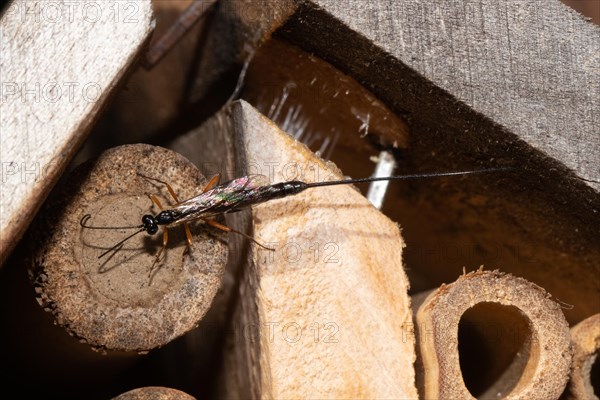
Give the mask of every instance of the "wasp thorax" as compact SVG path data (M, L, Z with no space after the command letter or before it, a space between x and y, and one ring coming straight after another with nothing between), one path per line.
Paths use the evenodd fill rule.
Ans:
M160 212L156 217L156 221L158 225L166 225L170 224L174 222L180 217L180 213L174 210L167 210Z

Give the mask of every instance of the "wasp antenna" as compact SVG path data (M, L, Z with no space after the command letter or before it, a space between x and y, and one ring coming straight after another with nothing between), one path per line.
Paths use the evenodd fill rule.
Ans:
M105 272L104 270L106 263L108 263L111 259L111 258L115 256L120 249L125 245L123 244L120 245L116 247L114 247L110 253L109 257L106 257L104 263L100 268L102 271L100 272ZM104 255L102 255L98 257L99 260L102 256Z
M143 228L128 236L117 243L109 249L104 252L98 257L99 259L110 253L114 250L115 252L119 250L127 240L128 240L134 236L144 231L144 229Z
M81 218L80 222L80 226L85 228L86 227L86 222L91 218L91 214L86 214Z
M83 228L90 229L137 229L142 228L145 226L143 224L134 226L130 226L112 227L108 226L104 227L93 226L91 225L87 225L87 223L91 217L91 214L86 214L81 218L80 222L80 226Z

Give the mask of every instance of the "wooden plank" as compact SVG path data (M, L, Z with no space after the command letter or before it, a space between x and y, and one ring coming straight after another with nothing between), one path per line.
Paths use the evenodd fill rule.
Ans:
M231 346L227 346L224 372L226 388L222 398L417 398L412 365L415 357L407 279L402 267L402 239L397 225L378 212L358 191L346 186L310 190L299 195L270 202L253 208L254 237L275 248L273 253L251 243L239 292L239 303L233 318ZM330 163L325 163L246 103L237 101L232 107L238 163L249 173L262 173L279 182L296 178L310 182L340 178L340 172Z
M364 2L355 0L343 3L332 0L316 0L307 3L291 21L288 36L345 66L401 109L420 115L450 114L458 101L468 106L471 115L460 114L446 123L465 129L474 122L487 118L512 133L532 147L562 163L596 191L600 188L600 138L598 126L600 79L600 28L558 1L516 0L491 4L478 0L467 1L425 2L414 0ZM409 84L423 78L440 89L426 95L420 93L424 82L413 88ZM353 32L354 46L347 46L349 30ZM397 67L393 73L386 73L386 69L393 65ZM324 24L333 18L337 19L333 26ZM388 52L387 61L383 59L383 51Z
M149 0L130 2L109 1L84 3L65 1L54 2L38 1L14 1L5 10L0 21L0 56L2 108L0 115L2 130L2 143L0 154L2 169L2 184L0 190L0 263L4 261L22 235L41 204L86 136L88 131L111 92L132 64L153 28L151 4Z

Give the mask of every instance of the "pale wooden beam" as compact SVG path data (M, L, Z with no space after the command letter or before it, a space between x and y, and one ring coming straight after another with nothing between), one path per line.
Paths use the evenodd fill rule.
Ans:
M153 28L151 1L144 0L132 2L106 1L99 2L41 1L15 1L8 5L0 21L0 67L2 71L0 124L2 128L2 143L0 153L2 168L2 182L0 189L0 235L1 263L6 258L20 238L40 206L83 141L102 107L115 87L135 60Z
M274 253L252 244L245 252L247 261L240 284L238 303L230 329L232 333L225 357L223 396L229 398L417 398L412 364L415 358L410 307L407 295L408 283L402 264L403 243L398 227L372 206L365 197L351 187L315 188L296 196L270 202L253 208L253 236L274 248ZM293 179L301 179L309 182L340 178L340 173L333 164L324 162L243 101L232 105L232 118L236 137L237 163L248 173L263 173L276 182Z

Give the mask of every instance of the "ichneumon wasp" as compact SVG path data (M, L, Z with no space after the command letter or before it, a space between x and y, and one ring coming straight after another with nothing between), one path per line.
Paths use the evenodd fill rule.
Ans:
M237 178L222 184L218 184L219 175L215 175L208 183L201 194L181 202L172 188L167 182L154 178L145 176L138 173L141 177L164 184L177 203L171 208L164 208L156 196L149 195L152 201L161 211L156 215L147 214L142 216L140 225L119 227L104 227L88 225L91 214L84 215L80 222L81 228L92 229L137 229L137 231L129 235L101 254L98 258L102 258L108 254L117 252L127 240L143 232L152 235L156 234L160 226L164 226L162 247L158 253L152 266L151 273L159 260L168 243L168 228L183 225L185 230L188 246L192 245L192 235L187 223L198 220L203 220L208 224L223 231L237 233L251 240L265 249L272 250L245 233L238 231L211 219L216 216L240 211L259 204L297 194L311 188L339 185L365 183L379 181L403 180L454 176L505 171L512 170L507 167L451 172L431 173L337 180L311 183L295 180L271 184L265 175L250 175Z

